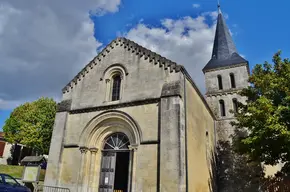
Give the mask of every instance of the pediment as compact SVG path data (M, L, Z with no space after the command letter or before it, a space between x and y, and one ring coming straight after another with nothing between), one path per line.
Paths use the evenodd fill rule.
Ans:
M143 57L146 60L155 65L159 65L161 69L165 70L169 69L170 72L179 72L183 66L179 65L172 61L150 50L145 48L138 44L130 40L123 37L120 37L114 40L108 45L95 57L69 82L62 90L63 93L68 92L72 89L73 89L76 84L83 79L90 70L94 68L95 65L99 65L97 64L102 61L112 50L113 49L118 46L137 55L141 58Z

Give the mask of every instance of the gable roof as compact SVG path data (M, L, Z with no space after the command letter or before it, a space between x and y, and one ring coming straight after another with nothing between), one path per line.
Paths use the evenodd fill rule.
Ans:
M239 55L235 45L225 21L223 16L222 13L219 7L219 10L216 29L214 41L214 44L212 52L212 56L210 60L203 69L203 72L212 69L234 65L241 64L243 63L248 64L248 63L249 62Z
M91 69L96 65L113 49L117 46L121 46L125 49L134 53L140 57L144 57L145 61L146 60L148 59L151 63L155 65L160 64L158 65L164 69L162 70L170 70L170 72L182 72L183 74L191 84L196 91L209 112L213 118L213 119L217 119L216 118L209 106L204 97L183 65L179 65L176 63L140 45L130 40L123 37L119 37L114 40L108 45L94 58L69 82L66 86L62 89L63 93L68 92L76 85L78 81L82 81L81 80L89 71Z
M149 59L149 62L163 66L164 69L169 69L171 73L172 72L178 72L180 71L182 66L177 64L174 62L152 51L147 49L136 43L130 40L123 37L118 37L118 38L114 40L108 45L94 58L69 82L62 90L63 93L68 92L72 89L73 89L74 85L84 77L90 70L91 69L96 65L105 57L107 56L114 47L119 46L123 47L125 49L134 53L140 57L144 57L145 60Z

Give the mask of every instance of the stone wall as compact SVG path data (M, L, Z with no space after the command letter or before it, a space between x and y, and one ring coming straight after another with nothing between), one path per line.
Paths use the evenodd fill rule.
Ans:
M234 129L229 122L234 121L234 114L229 111L234 110L233 99L238 99L236 100L245 104L246 98L240 96L239 94L235 93L225 93L223 94L214 94L206 97L206 99L209 105L216 116L218 120L216 126L217 124L216 128L218 140L228 140L233 133L234 133ZM225 109L226 115L222 118L219 104L219 100L223 100L225 105Z
M96 111L94 112L86 113L70 114L68 115L64 133L59 132L55 129L51 147L52 151L55 147L56 153L50 153L46 184L52 185L56 185L69 188L73 191L76 190L77 185L78 175L81 169L81 153L77 146L79 146L80 136L89 123L94 120L95 117L106 111ZM153 142L153 144L147 145L140 145L136 151L134 151L136 158L135 165L136 169L134 174L139 176L133 179L135 191L144 190L148 187L156 192L157 184L157 157L158 135L158 103L146 104L137 106L127 107L116 109L119 111L124 112L133 118L138 124L142 133L142 142ZM101 151L99 151L96 156L95 166L96 176L99 177L99 173L101 157ZM97 189L98 183L94 183L93 187ZM94 180L98 182L98 178ZM59 122L57 117L56 122Z
M244 88L244 87L248 86L248 75L249 77L248 69L246 65L235 67L223 69L211 71L205 73L205 80L207 93L223 92L227 91L231 91L235 90L235 89L231 89L230 74L231 73L233 73L235 77L236 87L236 89L240 89ZM219 90L218 81L216 76L221 75L223 84L223 90Z
M113 103L128 102L150 98L156 98L160 97L163 84L166 82L170 82L178 80L181 78L181 73L172 72L170 69L164 69L164 66L151 62L147 59L129 51L119 45L114 47L101 61L96 61L97 63L93 68L89 68L88 72L86 72L84 77L77 81L77 84L73 84L73 88L63 94L63 99L72 99L72 109L98 106L105 105L109 105ZM108 91L106 77L106 73L110 66L116 64L120 64L125 71L126 71L122 80L121 101L111 102L106 101L106 95Z
M131 151L132 159L132 191L136 192L159 191L178 192L191 191L211 191L211 186L213 169L211 167L214 143L214 122L204 102L193 86L193 84L186 83L187 91L184 95L184 74L174 69L175 64L168 66L164 59L160 57L155 62L146 54L142 57L133 51L115 43L105 55L101 54L84 70L69 85L64 91L62 103L59 107L55 122L49 157L48 168L45 185L68 187L72 192L77 190L78 186L83 190L92 189L97 189L99 180L102 144L105 137L114 132L126 130L130 137L138 132L135 139L129 138L134 142ZM120 100L111 102L108 98L110 77L113 70L121 73L122 80ZM109 114L114 112L124 114L125 118L118 122L118 117L113 116L98 120L103 114ZM130 130L131 120L135 127ZM189 116L186 123L186 116L187 112ZM188 100L184 100L186 95ZM189 158L187 162L187 153Z
M189 81L186 81L186 95L187 133L187 147L188 181L188 191L193 192L197 191L204 192L209 192L213 191L214 187L214 176L215 172L214 161L215 136L214 119L208 110L205 106L193 87Z

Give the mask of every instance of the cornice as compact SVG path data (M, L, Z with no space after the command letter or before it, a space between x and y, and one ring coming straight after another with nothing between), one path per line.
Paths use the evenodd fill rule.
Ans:
M217 118L217 121L232 120L235 120L237 118L231 117L225 117L223 118Z
M70 110L71 108L71 100L65 100L61 101L61 102L57 104L57 110L55 111L60 112L65 112Z
M206 95L208 97L215 96L230 95L235 94L236 92L236 94L240 92L241 91L243 90L241 89L230 89L228 90L217 91L211 92L207 92Z
M204 72L204 74L208 72L223 70L228 69L234 68L242 66L246 66L247 68L248 74L250 74L249 66L248 62L244 62L244 63L235 64L226 66L220 67L215 68L202 71Z
M62 147L67 148L79 148L78 144L66 144Z
M144 145L149 145L160 144L160 141L158 140L150 140L146 141L143 141L139 144Z
M83 108L77 109L73 109L68 112L71 114L87 113L89 112L100 111L114 109L126 107L136 106L141 105L147 104L158 103L160 100L160 98L150 98L152 99L137 100L129 102L115 104L107 105L92 107Z
M149 50L134 42L123 37L120 37L114 40L108 45L95 57L66 85L62 90L63 94L64 93L68 92L73 89L76 84L84 78L86 74L90 72L90 70L94 68L93 67L101 62L110 52L110 51L116 47L122 47L127 50L130 51L141 58L142 56L145 60L149 60L149 62L155 65L159 64L160 68L162 67L164 70L168 70L171 72L179 72L181 69L181 65L179 65L172 61L156 53Z

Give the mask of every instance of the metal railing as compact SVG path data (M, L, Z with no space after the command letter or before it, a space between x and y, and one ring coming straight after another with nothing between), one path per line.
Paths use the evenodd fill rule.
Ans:
M66 188L58 187L50 186L40 185L36 185L35 190L34 188L34 192L70 192L70 189Z

